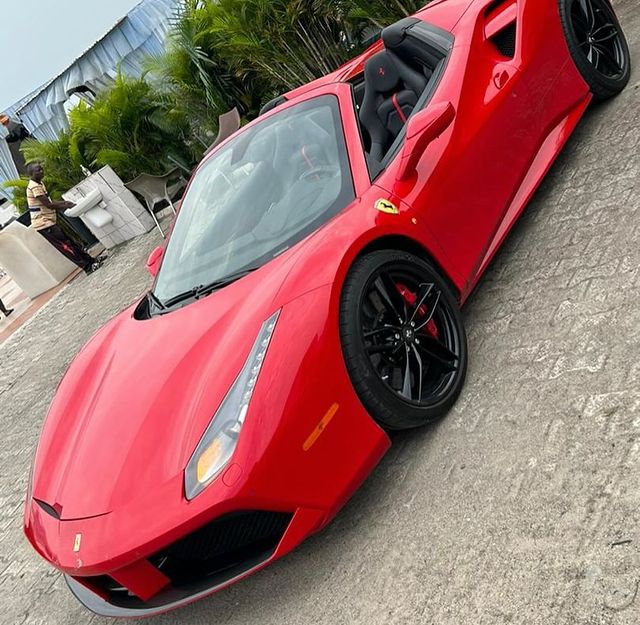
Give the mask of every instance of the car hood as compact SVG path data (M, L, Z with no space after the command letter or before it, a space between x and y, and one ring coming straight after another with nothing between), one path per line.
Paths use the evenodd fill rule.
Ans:
M62 520L86 518L105 514L181 474L208 424L243 365L263 322L274 311L270 308L293 260L292 256L279 262L274 262L221 291L172 313L143 321L133 318L134 307L124 311L94 336L74 360L58 389L43 428L34 463L32 487L33 497L53 508Z

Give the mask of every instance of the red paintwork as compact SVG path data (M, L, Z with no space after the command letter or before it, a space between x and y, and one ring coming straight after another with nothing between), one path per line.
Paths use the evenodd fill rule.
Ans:
M152 598L159 592L171 584L171 580L149 562L146 560L137 560L132 564L113 572L112 576L114 580L128 588L143 600L147 601Z
M80 352L61 383L49 411L38 446L25 513L25 534L41 555L64 572L79 577L110 573L144 596L163 585L162 577L144 581L144 558L226 512L249 509L295 512L294 519L271 561L284 555L334 516L389 448L389 439L368 416L351 386L342 356L338 330L338 301L347 270L364 248L385 237L403 238L422 247L456 286L463 303L581 117L592 96L571 61L561 30L556 0L518 0L484 18L492 0L440 0L419 13L424 20L453 32L456 39L444 76L427 110L456 111L417 159L412 157L410 136L406 147L372 185L367 169L349 85L344 82L357 75L380 44L331 75L288 94L290 101L268 114L279 115L298 102L327 93L339 98L357 200L323 228L261 269L213 295L170 314L142 322L134 320L131 306L106 325ZM189 503L183 496L183 471L196 445L244 363L263 321L281 307L281 313L233 460L224 475ZM485 37L517 11L517 53L513 61L501 56ZM303 446L335 403L340 408L307 452ZM379 198L387 198L401 210L396 216L374 210ZM61 510L61 521L45 513L33 497ZM79 553L73 550L76 533L83 533ZM149 266L154 272L161 259L158 250Z

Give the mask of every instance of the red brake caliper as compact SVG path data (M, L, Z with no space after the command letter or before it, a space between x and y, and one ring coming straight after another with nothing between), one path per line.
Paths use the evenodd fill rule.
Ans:
M415 306L417 299L417 295L404 285L400 283L396 283L396 288L405 301L411 306ZM431 319L422 330L429 335L436 339L439 339L439 331L433 319ZM428 307L423 303L418 309L418 315L421 317L425 317L428 313ZM420 325L418 319L415 325Z

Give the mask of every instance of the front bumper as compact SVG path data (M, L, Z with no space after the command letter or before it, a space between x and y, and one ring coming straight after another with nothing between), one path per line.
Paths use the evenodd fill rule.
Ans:
M92 577L77 577L66 574L65 579L73 595L89 610L101 616L134 618L152 616L180 607L216 592L259 570L291 549L297 537L311 534L322 522L323 515L311 510L300 510L294 514L276 513L257 511L228 515L204 527L151 557L108 575ZM132 588L145 597L136 596Z

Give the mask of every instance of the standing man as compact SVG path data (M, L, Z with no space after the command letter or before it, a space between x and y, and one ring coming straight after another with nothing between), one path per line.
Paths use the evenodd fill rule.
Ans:
M27 172L30 178L26 194L31 217L32 227L48 240L57 250L89 274L100 267L100 262L96 261L67 236L65 232L57 224L57 211L63 211L74 206L71 202L51 200L43 183L44 171L42 165L35 163L27 165Z

